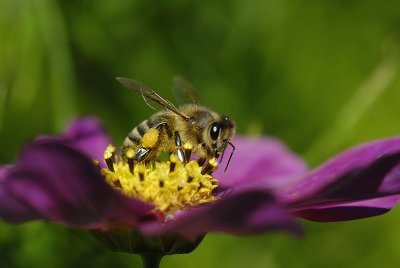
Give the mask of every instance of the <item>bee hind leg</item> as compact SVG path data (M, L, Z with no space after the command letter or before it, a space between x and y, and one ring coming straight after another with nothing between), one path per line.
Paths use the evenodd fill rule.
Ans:
M139 162L141 162L147 158L148 158L151 151L158 146L158 145L160 141L159 135L160 137L160 130L157 128L150 128L143 136L141 140L141 146L136 153L134 157L134 161Z
M136 162L140 162L143 161L150 152L151 150L151 148L140 148L137 152L134 157L134 161Z
M164 122L159 124L155 127L149 129L143 136L141 142L142 147L138 149L134 157L134 160L137 164L137 162L141 162L146 160L153 149L157 147L157 145L160 141L159 137L162 131L165 130L168 136L172 136L171 130L166 122Z

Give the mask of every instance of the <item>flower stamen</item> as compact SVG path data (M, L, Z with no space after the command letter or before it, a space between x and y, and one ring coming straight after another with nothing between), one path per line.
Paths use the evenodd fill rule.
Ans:
M182 163L177 154L171 154L168 161L154 161L147 163L140 162L134 164L134 151L131 149L125 152L126 160L117 161L115 155L115 147L109 145L104 154L104 160L108 166L100 171L104 176L106 181L116 189L128 196L140 199L155 206L155 210L171 216L178 210L182 210L205 203L214 201L219 198L213 195L213 190L218 187L218 180L212 177L212 173L217 167L217 162L215 158L211 159L204 168L195 160L189 160L191 155L192 146L189 144L185 144L182 149L187 162Z
M114 146L110 145L106 148L106 149L104 153L104 157L105 163L106 163L109 170L114 172L115 153L116 148Z
M217 163L217 159L215 158L211 158L201 172L201 174L204 174L202 175L209 173L211 173L216 170L218 166Z
M127 149L126 155L129 167L130 172L133 174L134 164L134 157L135 155L133 149L129 149L128 151Z
M189 143L185 143L183 149L184 147L184 152L186 160L189 161L191 156L192 150L192 145Z

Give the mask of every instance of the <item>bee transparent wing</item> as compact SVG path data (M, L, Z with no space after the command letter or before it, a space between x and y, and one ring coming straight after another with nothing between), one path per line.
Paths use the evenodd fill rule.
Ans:
M193 85L186 80L183 76L175 76L173 80L173 86L172 91L174 96L176 100L180 105L185 104L191 103L198 104L200 103L199 98Z
M179 115L188 120L189 118L190 117L182 113L169 101L162 97L156 92L147 86L138 81L132 79L120 77L115 78L125 87L134 91L141 95L149 106L154 109L155 108L151 105L150 105L148 100L150 100L160 105L164 108L178 115Z

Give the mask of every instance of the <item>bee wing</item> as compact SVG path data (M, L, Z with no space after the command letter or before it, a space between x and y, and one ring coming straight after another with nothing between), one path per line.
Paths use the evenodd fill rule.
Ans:
M179 104L184 104L191 103L198 104L200 103L199 98L193 85L186 80L183 76L175 76L173 80L173 86L172 91L174 96L176 100Z
M148 103L148 99L160 105L164 108L188 120L190 117L180 112L171 102L166 99L162 97L156 92L147 86L138 81L132 79L121 77L116 77L117 81L127 88L132 90L136 92L142 96L147 104L152 108L155 109Z

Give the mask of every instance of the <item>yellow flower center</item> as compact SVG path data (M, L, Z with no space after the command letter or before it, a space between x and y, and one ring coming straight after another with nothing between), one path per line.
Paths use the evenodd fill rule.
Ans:
M218 187L218 180L212 177L211 173L217 168L217 161L213 158L203 167L196 161L192 160L186 163L180 162L177 156L173 154L170 155L169 161L156 161L145 163L133 163L134 154L133 150L128 150L125 154L127 161L117 160L114 147L109 145L104 154L104 158L108 167L101 170L107 182L116 189L128 196L140 199L155 206L155 210L171 216L174 212L205 203L211 202L219 198L212 194L213 190ZM192 148L187 143L183 148Z

